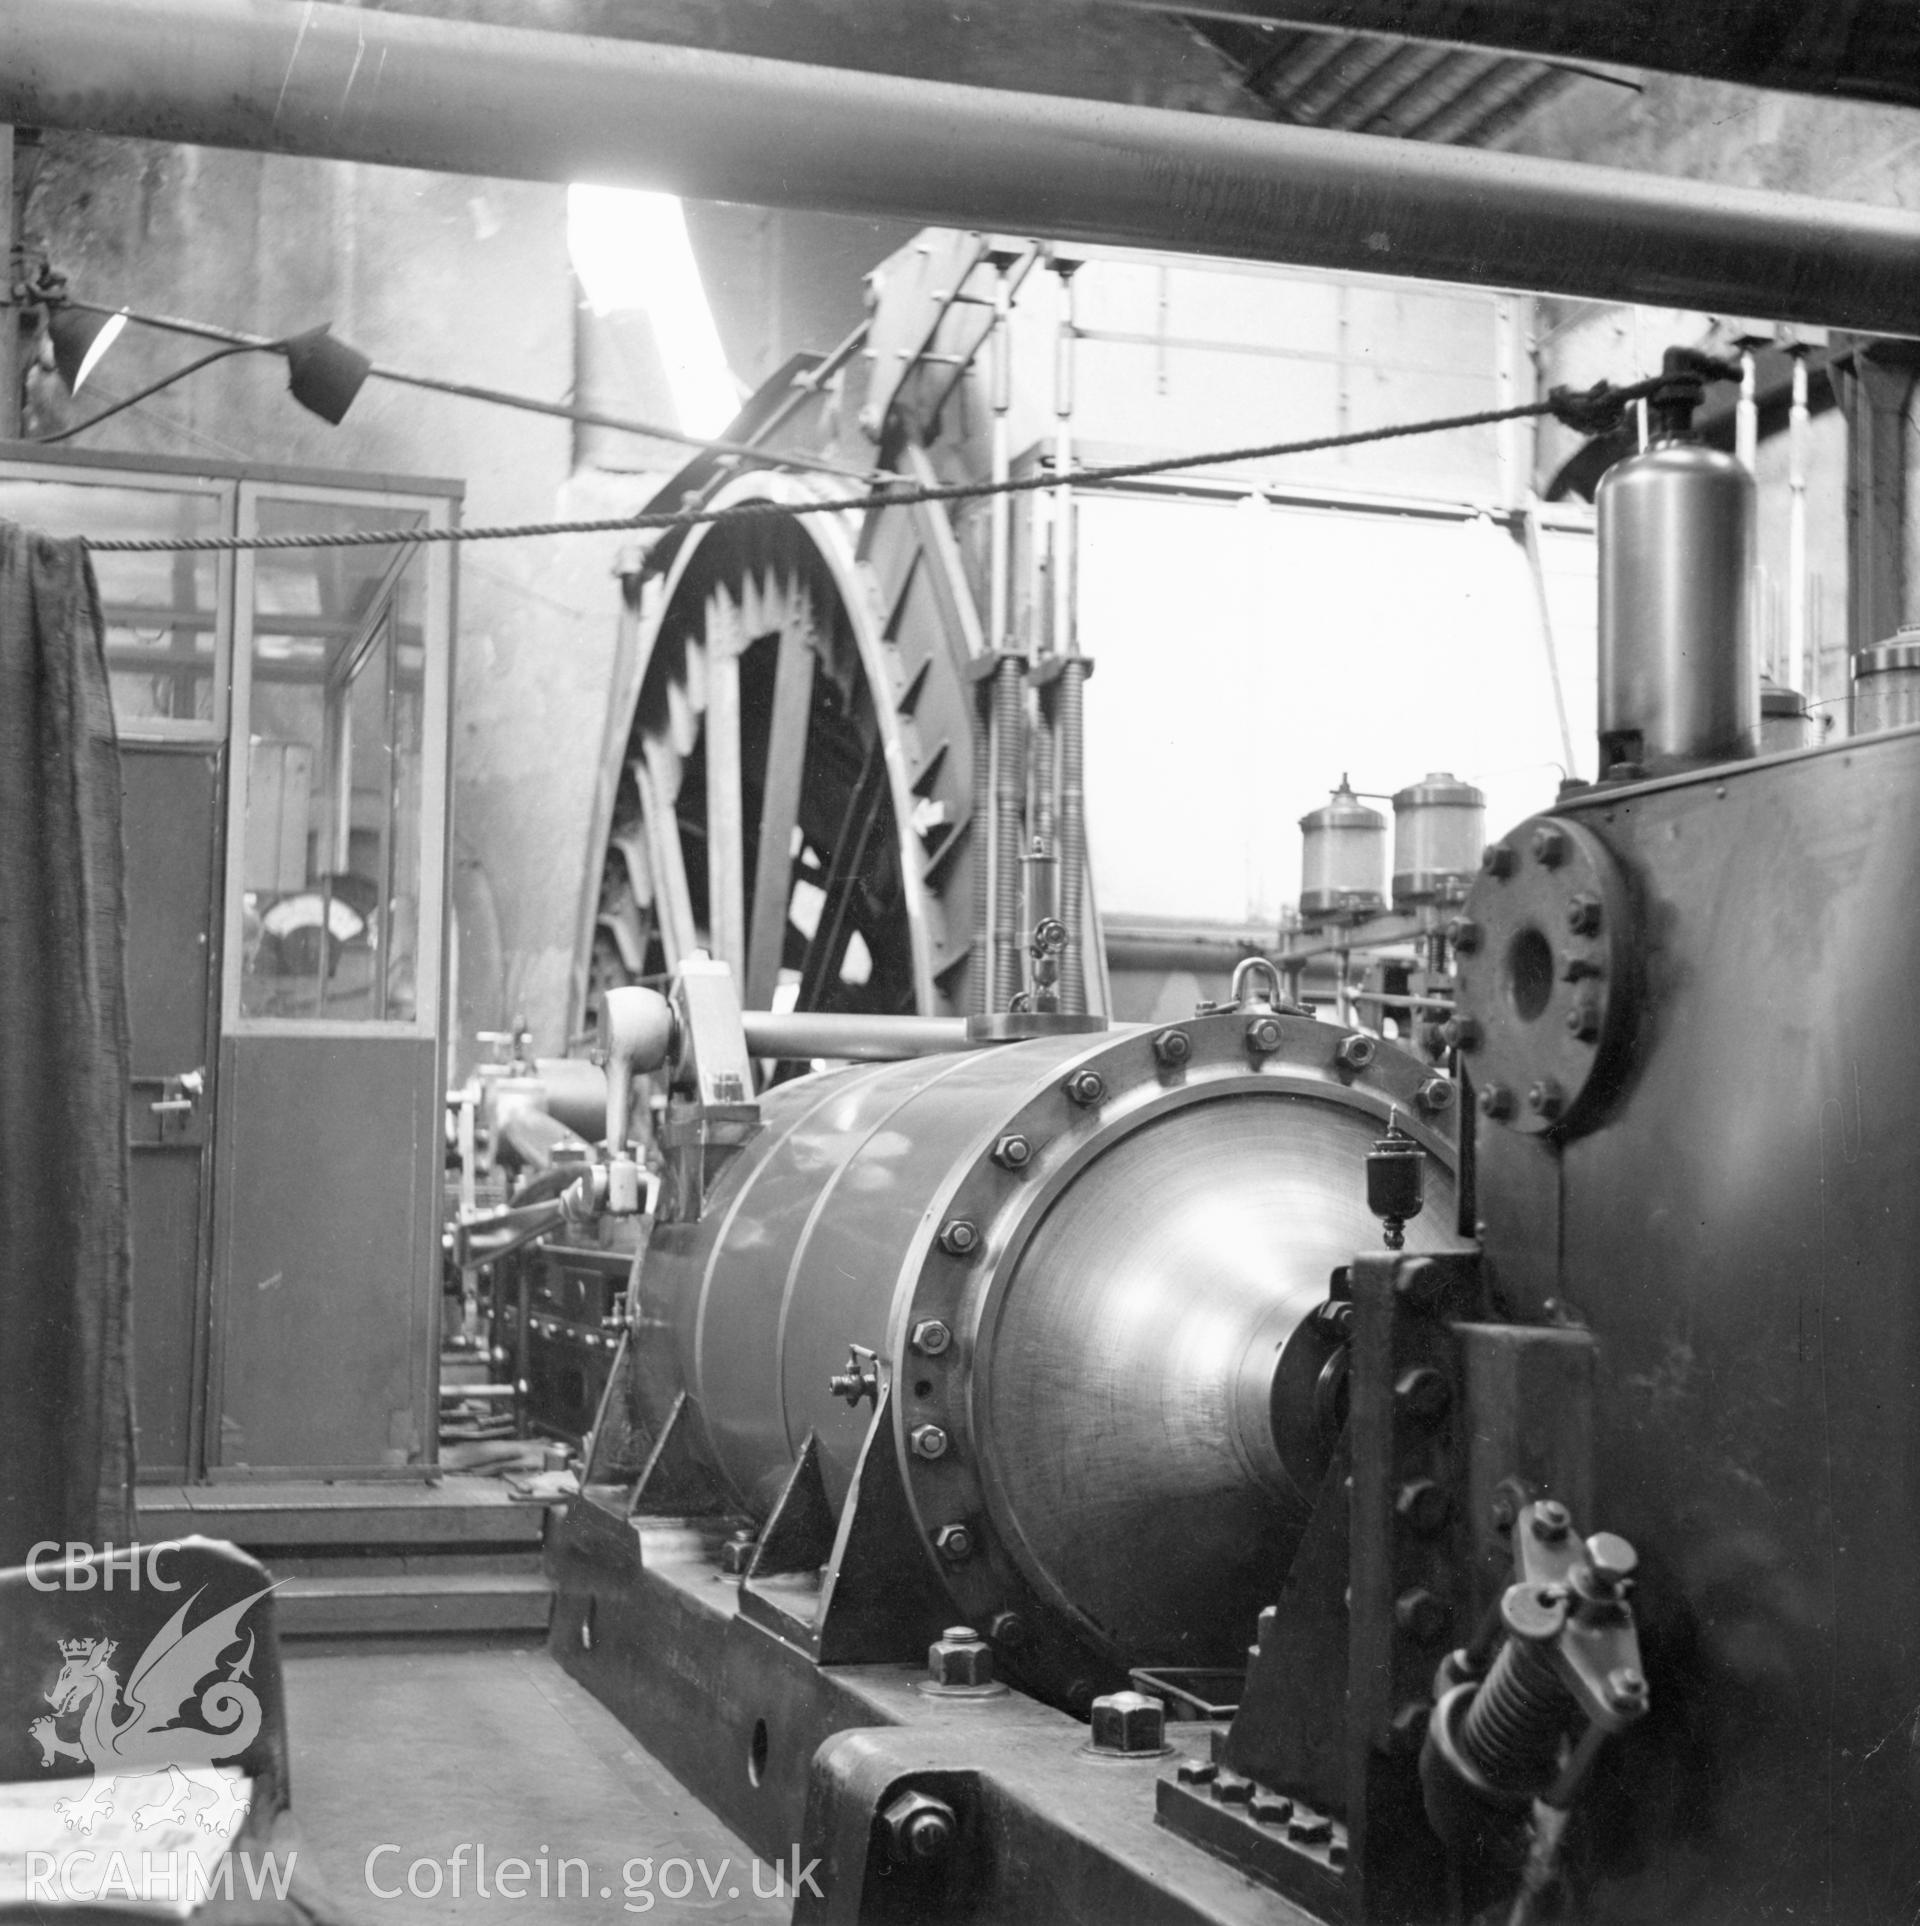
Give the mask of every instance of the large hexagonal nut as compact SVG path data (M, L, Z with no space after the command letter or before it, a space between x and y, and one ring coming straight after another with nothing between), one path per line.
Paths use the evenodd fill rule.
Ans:
M952 1848L957 1832L957 1821L951 1806L927 1793L911 1790L901 1793L884 1810L881 1816L890 1858L901 1867L924 1866L941 1860Z
M1165 1707L1159 1699L1133 1690L1097 1696L1092 1702L1091 1743L1098 1750L1126 1755L1158 1754L1165 1749Z
M971 1220L961 1216L946 1221L939 1232L938 1241L942 1250L951 1255L962 1256L970 1254L976 1250L980 1241L977 1225Z
M1445 1110L1452 1102L1455 1094L1452 1082L1444 1076L1433 1076L1423 1079L1416 1092L1416 1102L1421 1110L1430 1114Z
M933 1541L936 1549L947 1563L961 1563L971 1557L974 1549L972 1529L963 1523L952 1523L941 1527L935 1532Z
M730 1576L743 1576L750 1567L757 1544L756 1536L750 1531L740 1530L733 1533L721 1548L720 1561L722 1572Z
M1076 1073L1067 1081L1066 1090L1071 1100L1083 1106L1090 1106L1100 1103L1106 1095L1106 1081L1099 1072L1088 1069Z
M1279 1050L1285 1035L1277 1018L1269 1016L1252 1018L1246 1025L1244 1039L1247 1050L1254 1055L1269 1055Z
M1031 1141L1020 1133L1010 1133L1000 1137L995 1143L992 1153L993 1161L1002 1168L1010 1170L1024 1169L1031 1161L1033 1153Z
M952 1330L943 1320L929 1319L916 1322L912 1329L910 1340L913 1351L926 1356L940 1356L948 1350L952 1341Z
M1378 1047L1373 1039L1362 1034L1354 1033L1343 1038L1336 1049L1336 1061L1343 1068L1353 1072L1364 1071L1374 1062Z
M1152 1038L1152 1048L1157 1061L1165 1067L1176 1067L1185 1064L1191 1056L1192 1044L1190 1035L1184 1030L1174 1028L1160 1031Z
M936 1460L945 1455L949 1447L950 1440L945 1428L931 1423L923 1423L913 1428L910 1437L911 1446L916 1455L927 1460Z
M992 1648L970 1626L948 1627L929 1648L928 1675L932 1684L949 1687L976 1687L995 1683Z

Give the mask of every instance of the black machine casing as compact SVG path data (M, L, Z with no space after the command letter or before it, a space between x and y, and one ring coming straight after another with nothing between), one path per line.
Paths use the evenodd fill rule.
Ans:
M1636 1601L1654 1710L1606 1750L1590 1796L1594 1911L1600 1918L1879 1921L1911 1917L1920 1870L1920 1042L1911 981L1920 943L1920 881L1911 826L1920 812L1920 732L1905 731L1656 782L1586 791L1505 839L1512 873L1483 876L1466 908L1483 944L1464 998L1486 1033L1466 1062L1483 1095L1498 1070L1509 1114L1478 1119L1472 1213L1492 1287L1515 1318L1590 1326L1601 1346L1594 1463L1595 1514L1635 1543L1644 1562ZM1506 907L1548 856L1565 871L1596 838L1620 930L1595 933L1608 1003L1591 1086L1570 1094L1563 1122L1540 1116L1511 1072L1516 1047L1547 1074L1565 1050L1569 926L1528 911L1558 966L1546 1008L1514 971L1524 933Z

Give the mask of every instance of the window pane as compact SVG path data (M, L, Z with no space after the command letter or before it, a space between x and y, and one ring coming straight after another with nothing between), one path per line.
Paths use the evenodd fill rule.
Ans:
M155 722L212 725L216 716L219 558L213 554L94 554L93 561L102 596L108 663L117 725L130 736ZM221 503L215 495L113 483L0 477L0 517L58 536L151 539L220 533Z
M241 1012L249 1016L409 1021L413 1018L422 849L423 690L426 565L419 547L378 544L363 548L259 551L255 565L251 722L247 769ZM259 504L262 533L411 527L426 519L420 510L268 499Z

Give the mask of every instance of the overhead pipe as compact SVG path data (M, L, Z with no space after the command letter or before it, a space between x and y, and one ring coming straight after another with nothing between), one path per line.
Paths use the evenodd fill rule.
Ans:
M1912 264L1920 255L1920 217L1893 209L1792 197L1551 160L1180 112L858 73L737 55L284 0L11 0L0 11L0 121L496 177L634 185L703 198L1035 233L1074 243L1121 244L1767 317L1891 334L1920 334Z

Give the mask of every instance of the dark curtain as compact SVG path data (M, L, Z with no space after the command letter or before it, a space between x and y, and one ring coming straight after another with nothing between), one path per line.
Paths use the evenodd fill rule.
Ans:
M85 547L0 521L0 1565L20 1564L35 1541L129 1542L133 1535L127 1083L130 1070L119 756L111 711L99 593Z

